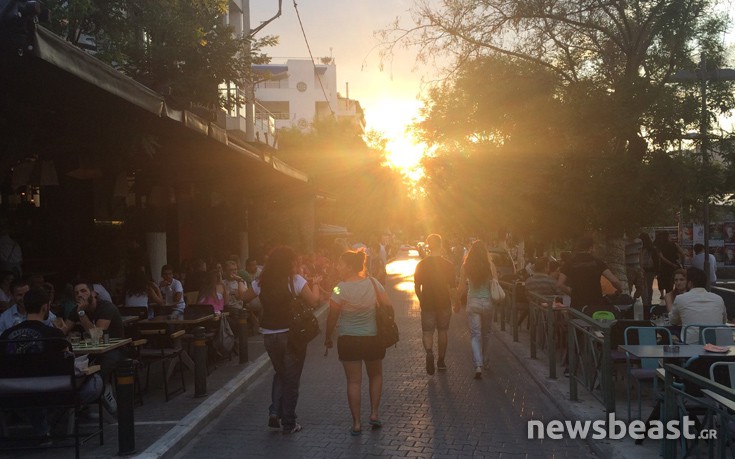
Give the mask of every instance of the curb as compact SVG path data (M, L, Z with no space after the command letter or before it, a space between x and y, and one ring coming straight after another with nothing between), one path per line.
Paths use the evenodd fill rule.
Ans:
M146 449L135 457L135 459L167 459L173 457L187 446L189 442L215 418L230 405L233 400L239 396L242 388L265 372L270 369L270 360L268 354L264 353L253 362L249 364L231 380L201 403L201 404L182 419L170 430ZM328 305L324 305L314 313L320 319L328 309Z
M162 437L152 444L144 451L135 457L139 459L154 459L159 458L164 459L172 457L180 451L211 421L217 416L239 395L240 389L253 380L269 368L269 358L266 352L244 369L235 377L209 397L180 421Z
M568 405L557 399L546 386L544 382L526 363L521 357L516 354L506 342L506 338L500 338L498 335L505 333L496 329L494 334L503 345L509 354L513 355L520 365L524 367L531 378L539 387L542 391L564 416L569 419L576 419L576 414L567 408ZM584 440L597 456L603 458L611 457L611 451L603 449L598 443L589 438Z

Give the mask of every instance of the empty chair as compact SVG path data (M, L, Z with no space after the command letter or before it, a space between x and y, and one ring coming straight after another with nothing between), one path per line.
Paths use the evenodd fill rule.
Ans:
M728 327L723 324L690 324L683 327L681 334L681 339L684 344L705 344L702 340L702 328L711 328ZM691 338L696 335L696 338Z
M701 335L701 342L704 344L712 344L720 346L730 346L735 345L735 341L733 338L733 328L726 326L717 326L705 327L700 329Z
M635 380L638 400L638 419L640 419L642 410L641 381L652 380L654 392L657 390L657 383L656 370L658 367L658 359L654 358L640 358L640 368L632 368L633 359L626 353L626 370L627 377L626 386L626 390L628 405L628 419L631 420L631 401L630 390L631 382ZM625 329L624 338L626 345L638 344L639 345L654 345L658 344L658 334L660 333L662 337L662 344L672 344L671 334L669 330L663 327L629 327Z

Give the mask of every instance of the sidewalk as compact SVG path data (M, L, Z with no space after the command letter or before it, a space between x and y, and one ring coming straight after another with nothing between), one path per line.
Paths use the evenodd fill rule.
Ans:
M178 395L166 403L163 391L159 365L151 368L151 386L149 392L143 394L144 405L136 407L134 412L135 426L135 443L137 452L141 452L158 442L166 443L166 438L174 438L173 434L184 429L190 432L196 419L206 419L207 413L214 412L213 407L227 394L227 388L240 387L256 376L266 368L262 363L267 362L261 334L248 338L250 363L240 365L238 356L233 354L232 361L222 360L207 378L207 397L194 398L194 388L193 373L185 369L186 392ZM115 457L118 451L118 427L116 422L105 422L104 433L104 445L100 446L98 437L94 437L80 447L80 454L83 459ZM0 451L0 459L21 457L31 459L50 459L74 457L73 438L63 442L72 446L68 448L54 448L8 451ZM80 430L84 431L85 427L94 428L96 422L83 418L80 422ZM178 383L178 374L172 380L172 384ZM258 359L265 355L265 361Z

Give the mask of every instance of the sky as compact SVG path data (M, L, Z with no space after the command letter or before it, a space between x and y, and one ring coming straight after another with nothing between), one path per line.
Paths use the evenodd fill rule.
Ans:
M338 1L322 0L297 0L298 8L311 50L315 59L328 56L335 57L338 90L342 96L346 95L346 84L349 83L349 97L359 101L365 112L367 128L381 132L391 143L388 150L400 150L400 158L393 158L399 162L413 163L421 153L404 135L405 129L417 115L420 105L421 78L432 78L425 69L416 67L415 51L402 51L398 57L391 62L385 62L382 70L375 31L387 28L397 17L401 17L403 22L409 19L408 10L413 0L342 0ZM261 30L258 35L277 35L280 40L279 45L265 50L275 64L284 62L286 58L309 58L309 53L298 22L293 0L284 0L281 16ZM255 28L277 12L278 0L259 0L250 2L251 18L251 27Z

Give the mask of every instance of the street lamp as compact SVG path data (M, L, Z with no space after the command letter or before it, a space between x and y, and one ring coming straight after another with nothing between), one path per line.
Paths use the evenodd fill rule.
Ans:
M699 81L701 94L701 108L700 131L697 137L701 139L701 150L703 167L706 168L709 163L708 146L708 139L709 121L707 109L707 81L730 81L735 80L735 70L731 69L707 69L705 56L702 52L700 59L699 67L696 71L686 70L679 70L669 77L669 81L676 82L682 82ZM709 192L705 197L703 210L704 238L704 270L707 281L706 286L709 291L711 279L709 275L710 271L709 260Z

